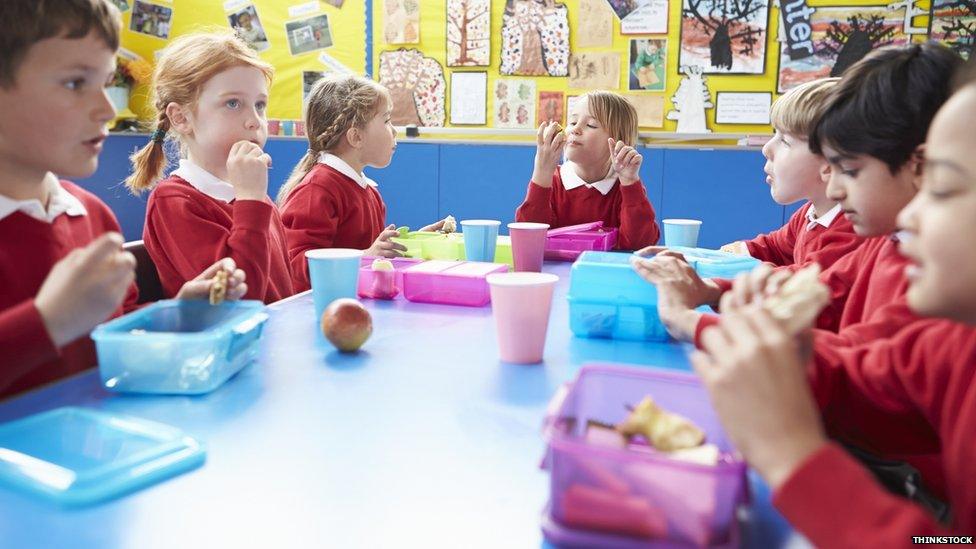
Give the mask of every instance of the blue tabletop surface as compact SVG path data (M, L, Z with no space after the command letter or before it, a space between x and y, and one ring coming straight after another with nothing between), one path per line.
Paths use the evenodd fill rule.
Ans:
M309 293L272 305L259 359L212 394L194 397L116 395L102 388L94 371L0 403L0 423L67 404L133 415L173 425L207 444L207 461L202 467L136 493L91 508L69 509L0 489L0 547L235 547L271 545L282 547L545 547L539 526L540 512L548 498L548 475L538 467L545 446L539 430L547 403L559 385L572 379L582 364L599 360L689 370L686 345L579 339L569 331L567 300L570 264L546 263L545 271L559 274L543 365L517 366L498 362L491 307L473 308L365 300L374 321L374 333L359 355L340 355L319 334ZM782 518L769 508L768 491L751 475L755 502L744 533L747 547L771 547L784 544L790 535Z

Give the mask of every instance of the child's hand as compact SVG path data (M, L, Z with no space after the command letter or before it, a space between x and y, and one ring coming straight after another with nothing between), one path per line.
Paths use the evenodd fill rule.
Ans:
M612 166L620 181L621 185L626 186L631 185L639 181L639 171L642 161L642 155L637 152L635 148L625 144L621 141L617 141L612 138L608 138L608 144L610 151L610 157Z
M365 255L370 256L393 258L403 256L402 252L406 251L407 248L401 244L390 241L393 238L399 236L399 232L396 229L395 225L391 224L384 229L376 239L371 247L365 251Z
M537 149L532 180L535 184L547 188L551 187L553 174L561 158L566 136L558 122L550 122L541 124L537 133Z
M84 248L75 249L64 258L55 264L44 281L35 299L35 305L40 313L51 339L57 347L61 347L88 333L100 323L109 318L113 312L121 306L127 292L135 277L136 260L132 254L122 250L123 238L115 232L104 234Z
M418 232L436 232L442 230L445 223L446 219L435 222L435 223L420 228Z
M215 275L221 270L225 271L229 274L225 296L225 300L239 300L247 293L246 275L244 271L237 268L233 259L225 258L218 261L206 269L195 278L185 283L176 296L177 299L192 300L204 300L209 298Z
M747 310L723 314L720 323L704 330L701 337L702 344L707 353L695 352L690 359L709 393L711 401L734 445L775 491L800 463L824 444L826 440L808 383L798 341L787 333L784 327L759 306L752 306Z
M787 269L775 270L769 263L762 263L751 271L737 275L732 290L723 295L721 301L721 308L723 313L730 312L735 312L754 303L760 302L763 297L777 293L782 285L793 274Z
M268 169L271 164L271 158L257 145L249 141L239 141L233 145L228 156L227 167L229 182L234 186L236 199L241 200L263 200L267 197L268 177Z
M634 254L645 258L649 258L657 256L664 257L673 257L685 263L689 263L682 253L670 249L666 246L652 245L641 249L634 252Z
M670 334L676 339L684 341L692 341L701 314L693 309L701 305L717 302L720 296L720 289L710 281L702 280L689 264L672 256L660 256L653 259L632 258L632 263L636 272L647 281L656 286L658 297L658 310L660 318Z

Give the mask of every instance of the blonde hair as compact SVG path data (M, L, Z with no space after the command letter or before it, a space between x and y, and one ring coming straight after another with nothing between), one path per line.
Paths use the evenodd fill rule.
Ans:
M804 139L812 132L818 120L827 106L827 100L833 88L841 78L823 78L804 83L788 91L774 102L771 109L770 118L772 126L778 131Z
M637 142L638 132L638 119L636 109L627 99L616 93L608 91L593 91L585 94L590 112L615 140L621 141L630 146L634 146Z
M222 71L239 66L254 67L262 72L270 85L274 71L273 67L260 59L254 51L242 40L233 34L221 32L217 33L198 33L181 36L165 48L157 63L153 76L153 84L150 97L150 108L155 110L156 121L153 126L153 135L149 143L130 157L133 167L133 172L124 183L135 195L153 187L161 178L166 161L164 147L164 139L178 139L178 136L166 135L172 125L165 111L170 102L191 108L199 98L201 89L208 80Z
M390 102L389 92L381 85L364 77L343 75L327 75L315 83L307 98L307 102L304 108L304 118L309 148L279 192L277 199L279 205L283 205L289 195L314 167L321 153L333 150L339 143L348 130L354 127L363 128L382 106L381 98L385 97Z

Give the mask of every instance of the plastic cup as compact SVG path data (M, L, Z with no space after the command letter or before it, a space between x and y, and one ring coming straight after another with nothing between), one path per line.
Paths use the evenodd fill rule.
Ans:
M663 219L665 246L670 247L677 246L690 247L692 248L697 247L698 238L702 221L689 219Z
M493 312L495 318L500 360L505 362L519 364L534 364L542 361L554 287L559 278L555 275L544 273L516 272L489 274L486 279L489 285Z
M494 258L500 221L496 220L463 220L461 223L464 240L466 257L467 261L493 262Z
M340 248L327 248L306 251L304 255L307 259L315 309L316 319L320 320L325 309L333 301L340 298L357 298L357 290L361 258L364 252L360 250Z
M514 265L514 270L518 272L541 272L544 257L547 232L550 226L543 223L521 222L507 224L511 240Z

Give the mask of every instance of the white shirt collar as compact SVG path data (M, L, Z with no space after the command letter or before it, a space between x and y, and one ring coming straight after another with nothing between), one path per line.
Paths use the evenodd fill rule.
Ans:
M46 210L39 200L35 199L21 200L15 200L0 194L0 221L14 213L20 211L33 218L46 223L52 223L60 215L65 214L73 217L87 215L87 210L79 199L65 189L56 178L51 177L48 182L49 188L49 197L48 206Z
M596 188L602 195L606 195L611 191L617 180L617 176L611 167L604 179L591 183L587 183L576 173L575 164L570 161L566 161L560 167L560 175L563 186L566 190L571 190L580 186Z
M346 162L337 156L324 151L320 153L318 162L331 167L342 174L347 176L358 184L365 190L367 186L377 187L377 183L362 173L358 173Z
M188 159L180 159L178 168L170 173L185 180L192 186L209 197L228 203L234 200L236 196L233 185L225 181L220 179Z
M822 215L818 217L815 214L813 205L812 204L805 214L808 221L806 228L809 230L813 229L818 224L826 228L829 228L833 221L841 213L841 206L839 203Z

